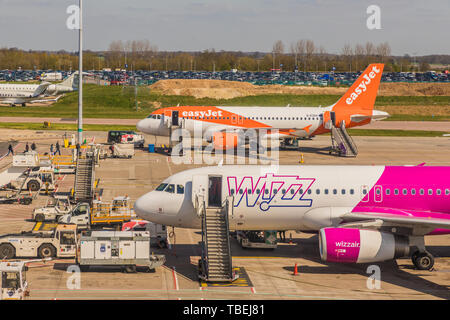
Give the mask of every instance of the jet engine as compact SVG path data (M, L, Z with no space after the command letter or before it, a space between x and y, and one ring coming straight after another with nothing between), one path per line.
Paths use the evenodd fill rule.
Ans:
M321 258L324 261L348 263L367 263L378 262L408 256L410 248L408 238L390 233L382 232L376 230L349 228L324 228L319 230L319 246Z

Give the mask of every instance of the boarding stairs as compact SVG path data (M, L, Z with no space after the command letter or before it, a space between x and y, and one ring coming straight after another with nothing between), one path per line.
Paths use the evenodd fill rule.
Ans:
M346 157L356 157L358 153L358 150L353 140L346 130L345 123L343 120L340 127L337 127L333 125L331 127L332 146L332 150L341 156Z
M238 275L233 272L232 265L232 259L229 232L228 212L230 203L228 198L221 207L207 208L204 202L201 209L202 213L202 258L199 262L199 278L208 282L231 282L237 279Z
M81 202L81 201L90 203L93 199L94 189L93 191L94 179L94 172L95 164L94 155L87 153L85 158L78 157L76 167L75 183L74 192L74 198L76 202Z

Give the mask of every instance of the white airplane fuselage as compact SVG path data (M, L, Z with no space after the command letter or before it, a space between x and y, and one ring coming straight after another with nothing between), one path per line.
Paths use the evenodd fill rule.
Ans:
M450 174L450 167L408 167L356 166L241 166L207 167L189 170L178 173L164 180L162 184L174 185L174 192L156 190L149 192L135 202L135 212L142 218L156 223L187 228L201 228L201 221L194 206L197 198L200 194L209 206L208 177L221 177L220 203L223 203L227 197L233 197L233 210L229 217L230 229L241 230L290 230L317 231L322 228L339 225L344 214L354 211L395 212L402 210L408 210L421 216L429 211L431 217L450 219L450 182L436 183L435 178L443 174ZM410 174L416 177L413 183L398 180L399 174ZM433 195L427 194L431 188ZM425 189L425 195L419 194Z

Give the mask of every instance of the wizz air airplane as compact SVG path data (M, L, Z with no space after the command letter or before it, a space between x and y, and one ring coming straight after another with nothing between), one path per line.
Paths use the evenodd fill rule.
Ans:
M154 190L142 196L135 202L134 209L138 216L149 221L170 226L201 229L201 208L227 207L224 214L228 217L230 230L295 230L303 232L319 232L320 257L325 261L359 263L371 263L409 256L418 269L432 269L435 258L425 249L424 236L429 235L450 234L450 167L414 166L294 166L284 165L276 167L254 166L235 166L199 167L181 172L167 178Z
M209 142L213 142L216 149L226 149L235 147L246 141L239 141L241 136L235 131L249 129L264 129L268 131L259 139L279 139L306 138L325 133L330 132L333 125L340 128L350 128L364 125L376 120L386 119L390 115L382 111L373 110L378 88L382 75L384 64L371 64L361 75L341 98L333 105L325 107L235 107L197 106L181 106L162 108L155 111L146 118L137 123L137 130L150 134L164 136L170 136L172 126L177 126L189 130L192 135L197 128L201 128L203 135Z
M39 84L0 84L0 102L9 104L12 106L19 105L26 106L26 103L33 103L53 101L57 101L59 98L51 99L42 99L44 96L53 95L60 93L70 92L76 90L78 85L74 77L79 73L75 72L61 83L53 84L46 82Z

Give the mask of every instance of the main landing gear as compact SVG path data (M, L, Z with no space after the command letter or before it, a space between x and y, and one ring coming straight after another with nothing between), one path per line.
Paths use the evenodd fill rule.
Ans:
M434 257L430 253L426 251L424 252L417 251L412 254L411 259L413 263L418 270L430 270L433 268L434 264Z

